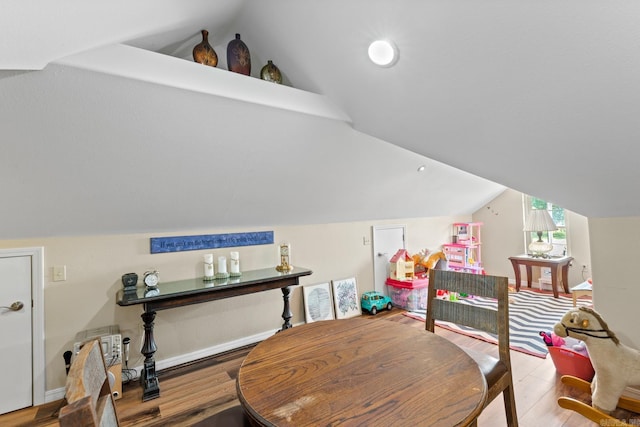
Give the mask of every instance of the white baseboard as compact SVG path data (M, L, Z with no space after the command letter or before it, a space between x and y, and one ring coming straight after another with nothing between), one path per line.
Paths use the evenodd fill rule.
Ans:
M528 283L526 279L525 280L521 280L520 289L527 289L548 290L552 290L551 287L551 282L547 283L543 282L542 284L540 281L536 282L537 281L532 281L532 284L531 288L528 288ZM508 284L511 286L515 286L516 282L513 280L509 279Z
M198 360L248 345L254 344L264 340L274 335L279 330L271 330L225 343L216 345L189 353L162 360L156 361L156 371L158 371ZM45 403L63 399L65 394L65 387L56 389L45 391ZM138 378L142 369L142 365L130 369L135 369ZM297 326L303 323L299 323L293 326Z

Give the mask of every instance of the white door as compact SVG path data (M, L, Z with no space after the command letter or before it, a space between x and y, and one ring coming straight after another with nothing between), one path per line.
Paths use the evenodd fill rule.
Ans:
M0 414L31 406L33 405L32 348L32 269L30 256L17 256L15 257L0 257L0 313L0 365L2 369L2 381L0 387Z
M374 290L387 294L386 289L385 282L389 274L389 259L400 249L406 249L405 244L405 237L406 227L403 225L395 225L391 226L373 226L373 247L374 269Z

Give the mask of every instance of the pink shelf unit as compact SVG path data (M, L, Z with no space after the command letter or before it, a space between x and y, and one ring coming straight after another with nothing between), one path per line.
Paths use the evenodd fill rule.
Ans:
M461 271L478 274L483 274L484 270L482 266L481 253L481 228L483 224L479 222L467 222L463 223L453 223L452 243L443 245L443 250L448 261L448 266L450 270Z

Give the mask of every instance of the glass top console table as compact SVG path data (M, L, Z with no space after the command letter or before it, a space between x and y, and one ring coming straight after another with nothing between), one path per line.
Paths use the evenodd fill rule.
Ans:
M157 287L151 288L139 286L134 290L130 291L119 290L116 299L117 305L124 306L143 305L144 312L141 316L144 323L144 340L141 352L145 357L143 370L141 374L141 382L143 386L143 401L151 400L160 396L159 383L155 369L155 362L154 355L157 349L153 334L154 322L157 311L264 291L274 289L281 289L283 295L284 305L282 316L284 321L282 331L292 327L290 321L292 317L289 301L291 286L299 285L300 277L312 274L311 270L295 266L291 272L279 272L274 268L270 268L247 271L243 271L241 276L209 281L204 281L203 277L170 282L159 283Z

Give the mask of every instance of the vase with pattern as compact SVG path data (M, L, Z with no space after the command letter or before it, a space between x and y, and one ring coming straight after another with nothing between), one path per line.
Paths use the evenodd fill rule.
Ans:
M240 34L236 33L235 35L235 39L229 42L227 48L227 60L228 68L230 71L246 75L250 75L251 67L251 61L249 49L246 45L240 38Z
M282 84L282 75L278 67L274 64L273 64L272 60L268 60L268 63L261 69L260 78L263 80L272 82Z
M209 66L216 67L218 62L218 58L216 52L211 46L208 41L208 30L202 30L202 42L198 44L194 47L192 52L194 61Z

